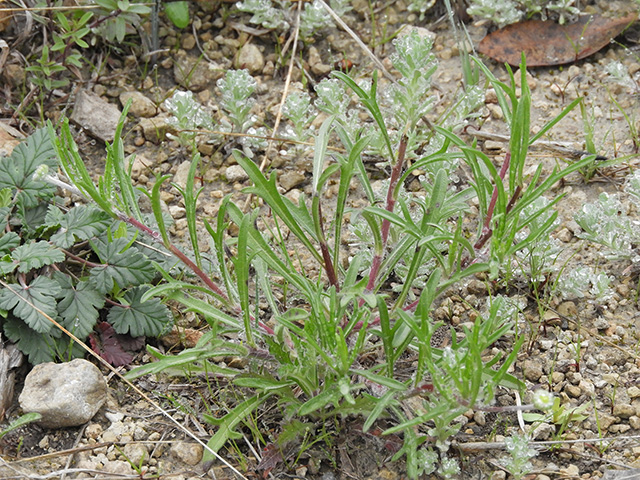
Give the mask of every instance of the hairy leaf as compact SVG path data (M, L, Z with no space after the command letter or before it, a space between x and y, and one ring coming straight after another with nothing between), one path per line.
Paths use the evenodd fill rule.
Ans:
M1 207L0 208L0 231L5 231L7 224L10 212L11 212L12 208L11 206L3 206Z
M130 290L124 295L124 299L129 305L115 306L111 308L108 314L107 319L113 326L116 332L122 334L129 333L132 337L145 336L159 336L168 329L172 321L170 313L167 307L156 298L150 299L144 302L141 300L148 287L137 287Z
M18 270L24 274L34 269L38 269L45 265L61 262L65 260L65 256L63 252L57 248L53 247L49 242L43 241L39 241L33 243L22 245L18 247L13 251L12 256L13 261L18 265Z
M56 301L55 297L59 294L60 290L58 283L44 276L39 276L32 281L30 285L24 286L17 284L12 284L7 288L0 290L0 307L9 310L13 310L13 314L26 322L28 326L37 332L42 333L49 333L52 329L53 325L43 313L54 319L57 319Z
M105 294L113 289L114 282L121 288L143 284L152 280L155 274L155 270L151 262L135 249L125 249L128 244L127 238L119 238L107 243L99 239L91 243L104 265L92 268L90 276L91 281L98 291Z
M59 225L60 229L51 237L51 241L55 244L63 248L68 248L76 242L89 239L104 233L111 222L111 217L103 211L91 206L80 205L72 209L61 218L55 218L58 216L52 213L51 208L47 216L47 224L52 225Z
M9 254L3 256L0 260L0 275L7 275L11 273L16 269L17 265L12 260Z
M87 280L82 280L74 286L69 276L61 274L55 276L55 279L59 284L62 290L60 299L58 305L58 311L62 318L62 325L80 339L86 338L93 329L98 318L99 310L104 306L105 300L104 296L97 291Z
M43 181L34 180L33 175L40 165L46 165L51 168L56 168L58 161L51 141L46 129L38 129L28 139L17 146L9 157L0 158L0 189L9 188L17 192L17 202L27 208L35 207L41 199L47 199L55 193L57 188Z
M17 344L19 350L28 356L30 363L34 365L53 361L55 357L54 338L49 334L38 333L30 328L20 320L10 316L4 322L4 331L8 339Z
M3 235L0 239L0 253L4 254L9 252L19 246L20 242L20 237L14 232L8 232Z

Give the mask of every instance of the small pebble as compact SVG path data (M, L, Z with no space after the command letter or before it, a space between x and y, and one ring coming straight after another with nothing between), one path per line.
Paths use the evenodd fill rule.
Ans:
M240 182L245 180L249 178L247 174L244 170L240 165L232 165L227 168L224 174L228 182L233 183Z

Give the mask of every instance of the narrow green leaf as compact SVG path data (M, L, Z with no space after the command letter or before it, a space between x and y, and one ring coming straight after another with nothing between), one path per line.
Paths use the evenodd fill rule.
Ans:
M282 219L288 227L305 246L318 262L322 262L322 257L318 251L317 247L313 244L292 213L289 207L292 203L286 203L278 191L274 173L268 181L259 169L251 160L247 159L239 151L234 151L234 158L243 168L248 175L255 186L245 189L245 191L258 195L269 205L276 215Z
M336 405L342 397L341 391L336 388L332 388L325 386L325 390L307 401L299 408L298 413L299 415L304 416L308 415L322 408L331 403Z
M329 140L331 127L335 119L335 116L331 116L324 120L315 139L314 149L313 172L312 179L313 177L313 194L318 194L320 187L321 189L320 181L322 173L324 169L325 158Z
M376 398L374 407L365 421L362 428L363 432L366 433L373 424L391 404L396 404L395 396L398 392L394 390L390 390L381 398Z
M8 433L16 429L26 425L33 422L38 421L43 416L37 412L31 412L22 415L16 419L12 421L9 425L0 432L0 440Z
M217 431L207 444L210 449L217 453L231 437L237 425L250 415L259 405L263 403L269 398L270 394L264 395L256 395L246 400L238 405L230 412L221 419L215 419L219 427ZM206 449L203 458L204 463L215 458ZM212 424L213 417L209 415L203 417Z
M249 268L251 260L247 248L247 242L249 235L249 229L253 228L253 220L249 215L245 215L241 223L238 236L237 255L234 260L236 275L236 282L242 311L245 334L247 335L247 341L250 345L254 345L253 338L253 327L251 324L249 301Z
M156 374L164 372L169 373L178 373L183 374L188 371L200 370L201 371L206 368L207 372L222 376L236 376L240 371L229 368L224 368L217 366L215 362L207 362L205 368L198 368L199 365L212 358L222 358L232 356L243 356L247 354L247 349L241 346L219 340L215 340L200 346L184 350L177 354L163 354L152 346L147 345L147 352L157 360L150 363L136 367L125 375L127 379L132 380L150 374Z
M160 188L165 181L172 177L170 175L164 175L157 178L154 184L151 195L151 201L153 214L165 247L169 247L170 242L164 220L160 196Z
M265 391L279 390L285 387L295 385L296 382L284 380L277 380L272 377L262 376L241 376L234 378L233 383L238 386Z
M408 387L403 383L398 381L390 377L374 373L369 370L354 369L350 372L356 375L359 375L373 382L386 387L395 391L405 391Z

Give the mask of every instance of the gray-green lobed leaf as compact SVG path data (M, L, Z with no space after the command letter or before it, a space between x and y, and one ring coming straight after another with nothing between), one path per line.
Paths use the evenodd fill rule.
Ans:
M150 299L144 302L140 299L149 288L145 286L133 288L126 292L124 299L129 305L115 306L111 308L108 314L107 319L117 333L122 334L129 334L134 337L145 336L158 336L165 332L169 327L172 321L170 313L167 307L156 298Z
M99 292L104 293L110 292L116 283L120 288L140 285L152 280L155 274L155 270L151 262L137 250L131 248L125 249L129 242L124 238L118 238L109 243L99 239L93 240L92 245L104 265L97 266L92 269L90 275L91 283Z
M74 286L69 276L61 274L54 277L61 287L60 299L58 305L58 311L62 318L62 323L65 328L79 338L84 339L93 329L99 316L99 311L105 304L105 297L93 287L88 280L81 280Z
M58 160L46 129L39 129L24 142L20 143L9 157L0 157L0 189L9 188L18 192L17 201L27 208L33 208L39 203L40 199L47 199L56 192L56 187L42 181L33 180L33 175L38 167L43 164L53 168L57 166Z
M18 271L22 273L26 273L34 269L38 269L46 265L61 262L65 260L65 256L63 252L46 241L39 241L32 243L21 245L13 250L12 255L12 261L18 265Z
M9 340L17 344L18 348L24 353L28 355L30 364L36 365L41 363L53 361L55 356L55 350L53 346L55 342L54 338L49 334L38 333L30 328L21 321L10 315L3 323L4 332ZM58 331L53 329L52 334Z
M53 319L57 319L56 298L60 291L58 283L44 276L39 276L32 281L29 285L23 286L19 284L12 284L7 288L0 290L0 308L8 310L12 310L14 315L25 321L26 324L34 330L40 333L47 333L52 330L53 324L45 315Z
M47 217L47 223L51 226L59 225L60 229L51 237L51 241L55 244L63 248L68 248L76 242L89 239L104 233L112 221L110 216L104 212L92 206L80 205L70 210L60 218L56 210L60 213L60 210L54 207L50 208Z

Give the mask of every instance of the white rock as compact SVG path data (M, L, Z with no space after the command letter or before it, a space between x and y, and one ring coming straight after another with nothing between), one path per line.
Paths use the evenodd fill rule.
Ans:
M61 364L47 363L38 365L27 375L24 387L19 399L20 406L25 413L32 412L38 412L43 416L38 423L47 428L61 428L81 425L89 421L106 401L107 395L107 385L99 369L91 363L82 359L77 359L70 362Z

